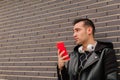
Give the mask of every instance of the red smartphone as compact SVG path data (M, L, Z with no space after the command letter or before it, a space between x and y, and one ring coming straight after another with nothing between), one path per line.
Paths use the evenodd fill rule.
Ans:
M57 42L57 46L56 44L57 48L61 51L59 52L65 51L62 56L64 56L68 55L68 57L63 60L69 60L70 58L68 53L64 44L64 42L60 41L62 42Z

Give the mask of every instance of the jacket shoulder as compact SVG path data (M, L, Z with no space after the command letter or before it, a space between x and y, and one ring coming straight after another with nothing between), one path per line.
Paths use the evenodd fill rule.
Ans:
M112 48L113 50L113 43L111 42L100 42L101 44L108 48Z
M111 42L105 42L97 41L97 45L96 46L95 51L101 50L105 48L108 48L113 49L113 43Z

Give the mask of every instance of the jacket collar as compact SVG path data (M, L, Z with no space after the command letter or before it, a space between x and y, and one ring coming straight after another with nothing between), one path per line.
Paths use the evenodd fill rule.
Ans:
M99 56L94 52L93 52L86 62L83 68L83 69L87 69L86 68L94 63L99 60Z
M97 44L94 51L96 52L105 48L109 48L113 49L113 44L110 42L105 42L97 41ZM82 45L78 45L74 47L74 51L78 53L79 53L78 48Z
M113 49L113 44L110 42L105 42L97 41L97 44L95 48L95 51L98 51L104 48L109 48Z

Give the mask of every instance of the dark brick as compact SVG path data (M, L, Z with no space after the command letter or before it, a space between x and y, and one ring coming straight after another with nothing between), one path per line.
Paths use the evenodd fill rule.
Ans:
M82 16L89 13L89 14L94 13L96 13L96 9L87 9L89 10L86 9L82 11L81 11L78 12L79 17L80 16Z
M120 23L119 24L120 20L120 19L117 19L113 20L112 22L112 20L108 22L107 23L108 26L117 25L119 25Z
M77 16L79 14L77 12L73 12L71 13L60 15L60 18L65 18Z
M110 1L109 0L108 5L110 5L113 4L111 5L118 3L120 3L120 0L113 0L115 1Z
M22 77L16 76L17 78L17 80L32 80L31 77L26 77L28 76L24 77L25 76ZM9 78L8 77L8 79L9 79Z
M18 80L18 78L14 76L8 76L10 75L6 76L5 75L5 80Z
M93 1L81 1L81 4L80 2L78 6L87 6L87 5L96 3L96 0L91 0Z
M25 63L21 63L17 62L19 63L14 63L14 66L25 66L27 64Z
M96 22L95 25L97 27L105 27L107 24L108 23L102 22Z
M95 14L97 13L87 14L85 15L89 18L93 18L106 16L106 13L105 12L101 12L99 13Z
M96 26L96 32L98 32L109 31L118 30L118 25L114 25L116 26L106 26L101 28L97 28Z
M108 6L102 7L98 9L97 8L97 12L100 12L103 11L101 12L111 10L118 9L118 5L111 5L113 6Z
M38 72L34 72L30 71L32 72L25 72L25 75L30 76L38 76L40 74Z
M116 15L114 16L106 16L102 18L101 16L101 18L97 18L97 22L107 21L111 20L115 19L114 20L118 18L118 16Z

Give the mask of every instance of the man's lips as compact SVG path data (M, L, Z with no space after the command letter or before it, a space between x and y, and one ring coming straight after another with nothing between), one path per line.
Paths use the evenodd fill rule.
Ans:
M73 38L77 41L79 39L77 38Z

